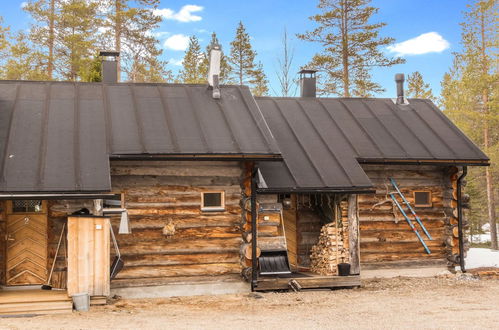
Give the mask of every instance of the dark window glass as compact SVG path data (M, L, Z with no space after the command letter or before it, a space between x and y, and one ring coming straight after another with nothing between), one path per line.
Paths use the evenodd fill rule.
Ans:
M203 207L223 207L222 202L222 193L217 193L204 193L203 197L204 201L204 203Z
M430 194L430 192L414 192L415 205L417 206L419 205L423 206L427 206L431 205Z
M42 212L42 201L40 200L14 200L13 203L13 212L18 213L24 213L26 212L31 213L38 212Z

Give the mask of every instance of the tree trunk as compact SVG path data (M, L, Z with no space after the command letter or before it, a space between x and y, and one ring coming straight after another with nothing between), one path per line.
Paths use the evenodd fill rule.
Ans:
M347 5L345 1L342 1L341 5L342 9L342 20L341 24L342 38L342 61L343 71L342 75L343 85L343 93L344 97L350 97L350 92L349 71L348 54L349 50L348 43L348 28Z
M49 80L53 79L53 67L54 67L53 63L54 55L53 57L54 41L54 32L55 8L55 0L51 0L50 3L50 7L49 28L49 38L48 43L49 53L47 67L47 71Z
M122 24L121 20L122 14L122 5L121 0L115 0L115 13L116 17L115 26L115 51L120 52L121 52L121 34ZM121 78L121 53L120 56L116 59L117 61L117 81L120 82Z
M493 250L498 250L497 228L496 221L495 202L493 186L493 177L488 166L485 170L486 178L487 204L491 238L491 246ZM488 116L489 114L489 97L488 90L486 87L482 93L482 102L484 119L483 120L484 125L483 132L485 152L488 152L490 144ZM486 54L486 50L485 21L484 14L482 11L480 19L481 22L480 27L481 45L480 49L482 61L482 75L487 76L489 72L489 67Z

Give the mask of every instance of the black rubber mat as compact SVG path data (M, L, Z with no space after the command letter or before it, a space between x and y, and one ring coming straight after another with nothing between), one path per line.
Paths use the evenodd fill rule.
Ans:
M259 269L260 275L267 275L288 274L292 274L290 269L287 255L287 251L262 251L259 260Z

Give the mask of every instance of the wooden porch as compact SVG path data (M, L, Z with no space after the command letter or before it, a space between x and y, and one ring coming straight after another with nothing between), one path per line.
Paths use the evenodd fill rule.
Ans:
M255 290L256 291L285 290L296 289L297 286L301 289L321 289L345 287L356 287L361 285L360 275L340 276L323 276L307 272L305 273L295 273L283 276L259 276ZM293 280L299 285L292 285Z
M73 303L66 290L57 291L53 290L29 289L13 289L1 290L0 288L0 315L36 315L49 314L72 313Z

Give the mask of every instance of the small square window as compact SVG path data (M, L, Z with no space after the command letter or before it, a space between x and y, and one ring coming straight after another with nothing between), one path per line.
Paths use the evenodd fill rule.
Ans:
M14 200L12 203L12 212L15 213L38 213L43 212L42 200Z
M205 192L201 193L201 210L204 211L224 211L225 209L225 201L224 192Z
M430 207L432 206L431 197L431 192L427 191L414 191L414 203L416 207Z

